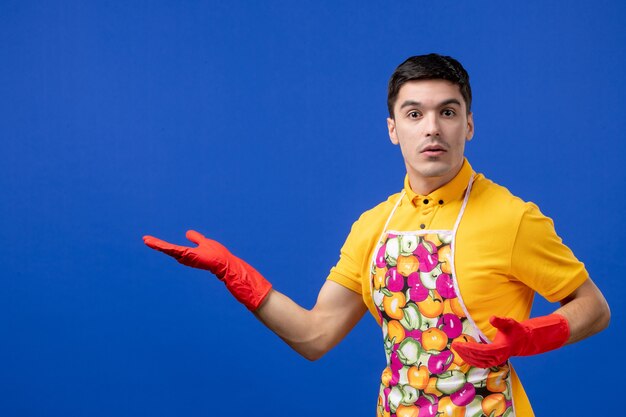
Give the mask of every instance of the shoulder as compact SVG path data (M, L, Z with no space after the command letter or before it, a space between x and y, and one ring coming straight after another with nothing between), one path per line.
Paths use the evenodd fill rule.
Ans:
M525 210L525 208L528 203L511 193L509 189L488 179L482 174L477 174L475 179L470 198L483 204L502 204L514 209L521 210Z
M481 239L487 241L496 241L505 248L512 249L521 226L528 222L529 217L538 219L544 217L534 203L525 201L512 193L505 187L485 178L483 174L478 174L473 185L460 229L464 236L469 236L473 239L490 235L492 239Z
M375 206L367 210L361 214L357 222L364 222L377 221L382 218L383 223L391 212L393 208L401 197L402 193L398 192L389 196L386 200L381 202Z
M534 203L525 201L519 197L511 193L509 189L492 181L481 174L477 174L472 188L468 205L468 210L475 214L488 217L492 222L500 219L507 222L519 223L527 212L539 212L538 208Z
M391 195L384 201L369 209L362 213L359 217L353 224L350 233L351 240L366 241L375 240L382 231L382 229L391 212L401 196L401 193L396 193Z
M552 219L544 215L536 204L522 199L514 195L505 187L495 183L478 173L472 189L464 218L470 220L464 223L463 231L469 233L473 236L482 235L490 235L501 244L512 249L514 245L519 246L520 241L530 244L554 237L558 240Z

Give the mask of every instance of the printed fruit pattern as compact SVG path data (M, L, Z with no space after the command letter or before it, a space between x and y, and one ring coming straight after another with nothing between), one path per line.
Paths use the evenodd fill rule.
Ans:
M452 232L444 232L439 234L389 233L384 235L372 266L372 297L381 318L387 366L383 371L377 409L377 417L441 417L445 416L472 417L506 417L513 416L509 369L507 364L488 369L472 367L450 348L452 341L479 340L479 334L468 319L456 291L452 269L451 248Z

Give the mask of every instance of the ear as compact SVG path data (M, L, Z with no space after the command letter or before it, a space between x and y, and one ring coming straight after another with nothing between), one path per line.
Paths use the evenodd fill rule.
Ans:
M395 120L392 118L387 118L387 124L389 136L391 141L394 145L398 145L399 143L397 136L396 129Z
M467 126L466 137L466 141L470 141L473 138L474 134L474 128L473 113L470 112L467 116Z

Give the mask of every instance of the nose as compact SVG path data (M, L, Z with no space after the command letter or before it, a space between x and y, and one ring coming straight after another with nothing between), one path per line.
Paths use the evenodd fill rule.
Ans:
M429 112L426 116L424 121L425 125L425 132L426 136L439 136L440 133L440 129L438 115L433 112Z

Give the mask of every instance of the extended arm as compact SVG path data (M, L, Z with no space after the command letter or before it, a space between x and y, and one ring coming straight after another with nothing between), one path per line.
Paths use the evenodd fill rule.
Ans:
M205 237L194 231L187 231L187 238L199 246L189 247L174 245L151 236L144 236L144 242L150 247L172 256L184 265L207 270L215 274L235 297L250 310L254 312L257 318L299 353L309 360L314 360L319 358L338 343L354 326L365 313L366 308L360 296L336 283L330 281L326 282L319 293L316 305L310 310L306 310L284 295L272 289L272 285L257 271L243 260L235 256L219 243Z

